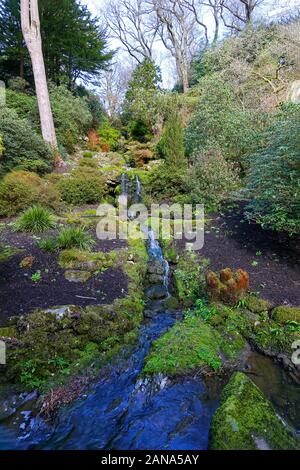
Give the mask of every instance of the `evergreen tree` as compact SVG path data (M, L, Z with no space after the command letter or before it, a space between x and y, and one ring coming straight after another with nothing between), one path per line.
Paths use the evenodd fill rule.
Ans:
M179 113L174 111L169 118L167 122L161 139L158 145L157 150L161 158L165 159L165 162L169 165L180 167L184 166L186 162L184 148L184 138L183 129Z

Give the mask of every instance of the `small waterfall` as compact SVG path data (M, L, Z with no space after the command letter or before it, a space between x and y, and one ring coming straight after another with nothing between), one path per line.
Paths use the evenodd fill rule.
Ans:
M162 249L158 241L155 237L154 231L150 228L148 228L148 252L151 259L160 261L164 268L164 285L167 291L168 296L169 294L169 276L170 270L169 263L165 259L163 255Z
M141 200L142 192L142 188L140 180L138 176L136 175L135 179L136 185L136 201L138 204Z
M155 234L151 227L145 226L140 228L147 234L148 240L148 253L151 260L158 260L164 268L163 283L167 293L167 296L169 296L169 276L170 270L169 263L164 259L163 252L158 240L155 238ZM138 174L135 177L135 190L134 199L136 203L140 203L142 200L142 186ZM121 195L128 198L129 194L129 179L127 174L123 173L121 177ZM128 212L128 220L134 220L134 216L129 207Z

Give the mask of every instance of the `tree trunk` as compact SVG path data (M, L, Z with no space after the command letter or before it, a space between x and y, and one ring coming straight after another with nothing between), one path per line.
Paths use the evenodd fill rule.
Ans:
M38 6L38 0L21 0L21 22L23 35L31 58L33 70L36 92L39 110L42 134L45 141L50 144L53 148L57 148L57 142L53 118L49 96L42 47L42 43L40 31L40 26Z

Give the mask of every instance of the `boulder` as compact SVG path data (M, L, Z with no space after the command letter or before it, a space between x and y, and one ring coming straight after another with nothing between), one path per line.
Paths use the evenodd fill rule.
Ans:
M163 261L157 260L158 259L151 261L148 264L148 272L149 274L164 275L165 271L165 267Z
M148 298L152 300L158 300L166 298L168 294L167 289L164 285L158 284L149 288L146 293Z
M214 416L212 422L210 436L210 449L215 450L300 450L300 441L296 434L276 413L271 404L256 385L244 374L239 372L233 375L228 384L223 391L221 399L221 405Z
M68 271L65 272L65 277L69 282L78 283L83 283L87 282L90 278L91 277L91 273L87 271L68 270Z

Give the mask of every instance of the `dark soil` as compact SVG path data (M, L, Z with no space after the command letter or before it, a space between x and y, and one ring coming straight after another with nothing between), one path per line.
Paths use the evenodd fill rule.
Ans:
M212 220L206 228L204 248L198 254L211 260L211 269L218 270L228 267L234 269L242 268L250 274L251 288L252 292L259 292L262 297L268 300L274 305L288 304L293 305L300 305L300 239L292 239L268 230L264 230L257 224L247 222L243 214L243 204L235 208L227 209L221 214L210 216ZM179 245L182 249L184 245L180 240Z
M66 280L64 275L65 271L57 265L58 253L50 253L40 250L37 246L36 238L24 233L14 233L6 229L0 233L0 243L25 250L14 256L4 263L0 263L0 291L1 295L0 312L0 325L5 324L10 316L26 314L37 308L47 308L56 306L75 305L82 306L112 303L115 299L124 297L127 293L128 283L127 278L121 269L111 268L104 272L93 276L87 283L73 283ZM124 242L116 241L97 241L94 250L108 252L126 246ZM33 256L35 260L31 269L20 268L20 263L26 256ZM32 281L31 276L38 271L41 271L41 280L37 282ZM42 237L50 236L47 234Z

